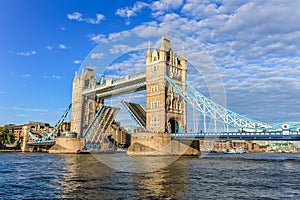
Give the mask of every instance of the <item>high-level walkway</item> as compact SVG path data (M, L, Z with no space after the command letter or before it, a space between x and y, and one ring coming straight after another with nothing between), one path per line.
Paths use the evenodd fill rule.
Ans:
M86 95L96 93L97 97L98 97L103 99L130 93L141 91L146 89L146 74L147 73L143 72L138 74L130 75L126 76L119 79L113 80L110 82L106 82L106 84L100 85L95 86L94 88L88 89L83 90L82 95Z

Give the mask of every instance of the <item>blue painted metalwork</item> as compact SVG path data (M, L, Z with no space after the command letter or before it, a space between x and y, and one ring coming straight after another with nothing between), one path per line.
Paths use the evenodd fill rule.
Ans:
M85 138L85 149L91 150L91 149L95 150L96 149L101 151L105 151L109 150L114 149L114 144L111 143L106 136L105 133L107 129L112 123L115 117L119 110L119 108L115 108L107 106L102 106L102 107L95 116L92 122L87 129L83 135L83 138Z
M93 120L86 130L83 134L82 136L83 138L87 137L88 134L90 134L91 130L94 128L95 124L99 117L103 113L106 108L106 106L102 106L98 112L96 114Z
M35 141L40 141L53 140L55 139L54 135L58 130L67 116L72 107L72 103L69 104L69 105L62 116L51 131L50 132L46 132L44 137L39 138L41 137L36 137L32 132L31 134L30 130L27 131L29 136Z
M34 146L41 146L50 145L54 145L56 142L56 140L54 139L50 140L42 141L28 142L27 141L27 145Z
M210 99L206 97L193 88L190 84L187 83L187 90L185 90L166 75L165 74L165 78L172 87L183 99L193 107L203 114L207 115L211 118L229 126L233 127L242 128L246 128L252 130L281 130L281 126L277 124L270 124L258 121L258 120L251 119L234 112L214 102Z
M131 118L135 125L144 128L146 128L146 113L143 107L139 104L135 104L128 102L122 101L123 106L125 107ZM135 107L132 106L136 105L135 106ZM138 108L136 107L139 106ZM140 110L137 110L138 109Z
M300 134L299 132L295 132L289 131L287 135L282 131L274 131L272 132L225 132L215 133L211 132L207 133L197 133L171 134L171 138L174 139L224 139L249 140L279 140L300 141Z

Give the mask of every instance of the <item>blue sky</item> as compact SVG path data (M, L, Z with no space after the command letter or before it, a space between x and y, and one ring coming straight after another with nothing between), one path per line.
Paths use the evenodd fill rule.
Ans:
M168 33L174 49L179 53L184 45L187 59L196 69L190 69L188 79L199 90L232 110L245 116L263 121L277 123L281 122L300 121L300 101L297 95L300 91L300 22L300 2L291 0L260 1L200 0L122 1L124 0L103 1L29 0L14 0L8 1L0 0L0 124L14 123L21 124L30 121L45 121L53 125L59 118L71 100L71 89L74 72L92 63L98 75L104 72L110 73L112 77L143 71L145 64L145 54L141 53L146 49L149 40L152 47L158 48L162 35ZM129 60L115 59L127 53ZM143 98L143 94L136 94L138 98ZM115 72L120 67L121 72Z

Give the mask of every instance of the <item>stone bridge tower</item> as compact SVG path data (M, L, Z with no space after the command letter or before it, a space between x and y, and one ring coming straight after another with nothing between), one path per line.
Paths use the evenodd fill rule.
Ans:
M81 137L84 131L92 121L93 120L96 113L99 108L95 93L90 94L85 96L82 95L82 91L86 89L92 88L96 86L97 82L96 78L94 74L92 66L89 66L86 71L82 70L82 72L80 76L79 77L76 73L73 81L72 96L72 110L71 127L71 131L77 133L79 138L80 137Z
M157 132L179 133L186 132L186 103L172 88L165 79L165 75L169 76L173 81L184 89L186 89L186 80L187 62L183 49L182 51L181 58L179 59L176 52L172 49L168 34L162 38L162 43L160 49L151 51L150 44L149 45L146 58L146 122L147 130Z

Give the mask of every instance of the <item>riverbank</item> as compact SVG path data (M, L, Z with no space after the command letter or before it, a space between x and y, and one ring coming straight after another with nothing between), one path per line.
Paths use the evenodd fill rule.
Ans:
M4 153L13 152L23 152L20 150L12 150L6 149L8 150L0 150L0 153Z

